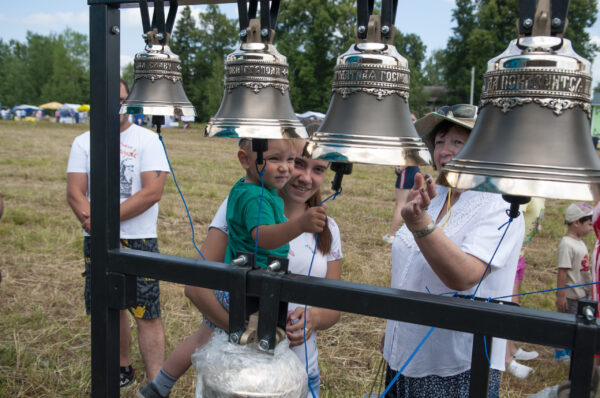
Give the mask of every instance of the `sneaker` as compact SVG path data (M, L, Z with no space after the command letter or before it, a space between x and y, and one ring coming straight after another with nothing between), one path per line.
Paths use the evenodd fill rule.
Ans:
M382 240L386 242L387 243L392 244L394 241L394 236L392 236L386 233L386 234L382 236Z
M152 382L151 382L146 385L137 393L136 397L139 398L166 398L169 396L164 397L159 393L155 386Z
M517 360L525 361L532 360L538 357L539 355L537 351L526 351L519 348L515 354L513 356L514 359Z
M514 360L512 360L508 367L508 372L514 376L518 378L523 379L527 378L532 371L533 373L533 369L530 367L520 364Z
M122 388L131 385L135 383L135 370L132 366L131 368L131 372L130 373L120 372L120 388Z

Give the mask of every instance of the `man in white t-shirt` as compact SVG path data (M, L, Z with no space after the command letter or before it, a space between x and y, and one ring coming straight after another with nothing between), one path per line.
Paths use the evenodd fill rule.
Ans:
M130 123L127 114L120 116L120 247L154 252L158 252L156 227L158 215L158 202L161 197L169 168L163 148L155 132ZM87 314L91 314L90 253L91 240L90 235L90 131L75 138L72 146L67 169L67 200L84 229L84 251L86 284L84 294ZM164 360L164 332L160 316L160 301L158 281L149 278L137 277L137 306L128 308L137 323L139 348L145 364L148 379L153 379L160 369ZM136 380L129 354L131 335L127 310L122 310L120 314L120 354L121 388ZM120 80L120 101L124 102L129 92L127 82Z

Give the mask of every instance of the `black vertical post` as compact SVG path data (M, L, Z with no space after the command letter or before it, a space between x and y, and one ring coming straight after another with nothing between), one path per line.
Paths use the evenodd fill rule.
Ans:
M596 348L596 333L597 325L595 316L597 312L598 303L592 300L586 299L580 299L578 302L578 308L576 318L577 325L574 343L572 351L569 380L570 378L571 384L570 397L589 397L594 367L594 355Z
M119 310L108 308L108 250L119 248L119 121L118 117L119 101L119 56L120 52L119 31L119 12L118 5L92 4L90 8L90 59L91 155L91 233L92 237L91 254L91 277L92 303L91 326L92 397L119 397Z
M469 398L483 398L488 396L489 376L490 364L487 357L491 357L492 337L479 334L474 334L473 339L472 359L471 364Z

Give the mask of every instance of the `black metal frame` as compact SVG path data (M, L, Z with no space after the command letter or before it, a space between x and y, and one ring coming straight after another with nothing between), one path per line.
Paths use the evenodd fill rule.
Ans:
M263 319L259 325L258 338L267 340L271 348L277 319L277 307L280 302L295 302L360 314L456 330L475 334L470 397L486 397L489 365L482 348L484 335L489 343L492 336L545 345L572 349L571 374L571 397L589 396L594 352L600 354L598 345L600 330L595 319L588 321L586 317L530 309L456 297L444 297L389 288L240 267L227 264L132 250L119 250L119 125L118 120L119 102L119 8L138 2L134 0L88 0L90 12L91 135L91 180L92 254L91 280L92 286L91 346L92 366L92 397L114 397L119 395L119 310L126 307L126 282L133 274L178 283L231 291L238 296L231 305L232 331L247 315L248 299L258 300ZM234 1L186 1L181 4L222 3ZM594 308L595 303L584 303Z

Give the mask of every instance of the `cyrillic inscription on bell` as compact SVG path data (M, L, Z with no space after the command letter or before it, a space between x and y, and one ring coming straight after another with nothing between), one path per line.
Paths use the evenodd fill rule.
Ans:
M386 31L391 33L384 43L381 23L382 15L369 15L366 42L357 37L357 43L352 45L347 52L339 56L335 65L331 101L327 114L318 131L314 133L305 149L306 153L311 157L335 162L379 164L384 165L420 165L432 163L429 151L418 135L412 123L408 104L410 73L407 60L399 54L393 44L394 27L387 27Z
M259 19L251 19L247 31L247 38L237 50L227 56L225 71L225 85L224 94L220 107L215 116L210 119L205 130L205 136L214 137L262 138L270 139L285 138L308 138L305 128L294 113L289 96L288 65L286 57L279 53L269 40L262 40L257 33L261 31Z
M539 0L536 13L536 22L548 24L540 29L545 35L529 36L523 35L512 41L503 53L489 61L487 71L484 75L478 118L467 143L454 159L446 164L440 173L439 182L457 188L496 192L504 194L578 200L600 200L600 161L591 140L590 131L592 81L590 71L590 62L575 53L569 40L562 37L562 31L551 37L548 18L539 20L538 15L550 15L549 3ZM556 14L553 18L565 18Z

